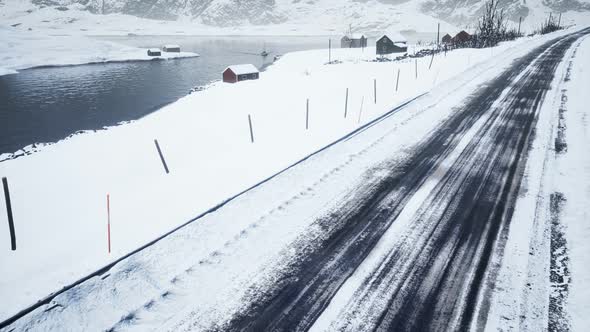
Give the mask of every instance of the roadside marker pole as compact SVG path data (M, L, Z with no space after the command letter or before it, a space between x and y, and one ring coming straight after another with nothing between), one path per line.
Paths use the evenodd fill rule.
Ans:
M518 37L520 37L521 27L522 16L519 17L518 33Z
M431 59L429 66L429 70L430 70L432 65L435 54L434 51L433 51Z
M359 110L359 115L357 123L360 123L363 107L364 101L364 96L363 96L361 101L360 112Z
M378 80L374 79L374 103L377 104L377 81Z
M418 78L417 59L415 59L415 76L416 80Z
M400 73L400 69L398 68L397 76L396 85L396 93L398 90L399 81Z
M16 239L14 226L12 210L10 197L8 184L6 176L2 178L5 199L7 212L8 222L11 241L11 250L14 251L16 250Z
M309 126L309 99L307 99L306 106L306 130L308 130Z
M157 149L158 155L159 153L160 158L165 170L166 174L169 174L169 170L167 164L165 160L158 142L157 139L154 139L154 142Z
M248 115L249 129L250 131L251 143L255 143L254 142L253 128L252 125L251 116L249 113Z
M331 64L331 39L329 39L329 64Z
M349 94L349 90L347 87L346 91L345 102L345 107L344 118L348 117L347 116L348 100Z
M108 250L109 255L111 252L111 238L110 219L110 196L107 192L107 232Z

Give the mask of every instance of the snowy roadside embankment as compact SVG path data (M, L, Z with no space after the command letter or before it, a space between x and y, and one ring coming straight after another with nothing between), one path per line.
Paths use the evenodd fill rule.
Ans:
M560 115L564 122L559 126L563 133L566 149L558 154L556 162L557 176L552 183L554 191L562 194L565 201L560 212L560 224L563 225L567 251L567 277L571 277L568 297L565 302L565 307L569 315L572 331L583 331L590 326L590 256L590 207L588 203L590 199L590 155L587 150L590 145L590 129L588 101L588 87L590 87L590 38L586 37L567 64L568 68L565 77L567 83L562 91L560 107Z
M362 60L374 58L374 48L333 50L332 59L343 63L326 66L328 50L300 52L285 55L279 62L261 74L261 80L233 84L215 83L208 90L190 95L141 120L104 131L74 136L57 144L41 147L33 154L0 163L0 175L8 178L16 226L18 248L16 252L3 251L0 255L0 269L4 272L0 284L0 292L11 300L0 305L0 319L5 319L27 306L167 232L231 196L255 184L407 100L429 91L502 55L506 62L555 36L527 38L491 49L463 49L436 56L429 70L431 58L409 59L398 62L367 62ZM110 194L112 254L107 253L106 194ZM170 172L166 175L153 139L158 141ZM0 248L9 248L7 230L3 229L0 238ZM250 141L248 114L252 119L254 143ZM6 224L5 214L0 214L0 224ZM309 99L309 110L306 130L306 106ZM4 201L0 199L0 211L5 211ZM441 120L433 117L433 123Z
M590 82L590 39L586 36L580 39L567 53L559 67L539 115L535 136L531 144L519 199L515 207L509 234L504 234L507 240L502 261L494 262L494 268L498 268L498 281L491 301L487 330L562 331L585 331L590 323L588 313L590 306L590 265L588 239L590 235L590 209L587 203L590 196L590 158L586 150L590 142L590 129L588 125L587 88Z
M195 57L199 55L191 52L170 53L162 52L161 56L147 56L147 49L132 47L106 41L96 40L89 37L64 35L51 35L19 30L9 27L0 27L0 42L3 46L0 50L0 75L14 74L19 70L47 66L62 66L110 62L160 60L178 58Z

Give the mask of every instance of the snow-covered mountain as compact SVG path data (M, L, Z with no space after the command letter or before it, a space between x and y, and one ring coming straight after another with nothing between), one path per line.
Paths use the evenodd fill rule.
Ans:
M254 24L265 24L280 23L289 19L277 9L275 0L31 0L35 4L41 6L56 6L64 9L70 6L81 7L95 14L108 14L117 13L162 20L174 20L182 16L197 18L203 23L211 25L234 25L246 22Z
M504 10L506 17L510 20L516 22L521 17L525 20L533 10L544 7L545 11L550 11L558 13L562 12L575 11L579 12L590 11L590 3L585 0L580 1L575 0L501 0L498 7ZM422 10L427 13L454 23L474 20L481 14L486 1L478 0L426 0L422 5Z
M431 40L432 36L419 35L422 33L436 33L438 23L443 33L454 33L461 29L473 30L487 0L0 0L0 23L21 30L45 31L53 33L100 35L150 34L235 35L341 35L350 29L375 37L384 31L392 29L409 32L417 31L416 38ZM500 5L514 28L522 16L522 30L527 33L537 29L550 14L563 13L562 24L567 25L576 24L590 24L590 0L500 0Z
M52 6L65 10L71 7L83 9L96 14L106 14L117 13L162 20L175 20L181 17L186 17L203 24L215 26L232 26L248 24L265 25L283 23L304 18L310 21L332 19L328 16L341 16L356 24L366 13L401 10L406 14L413 11L443 20L455 25L464 25L474 22L482 10L485 0L421 0L415 1L399 0L231 0L31 0L37 6ZM533 12L565 12L572 11L579 12L590 11L590 0L501 0L499 7L504 9L508 19L517 22L521 16L524 20ZM380 22L378 17L372 23Z

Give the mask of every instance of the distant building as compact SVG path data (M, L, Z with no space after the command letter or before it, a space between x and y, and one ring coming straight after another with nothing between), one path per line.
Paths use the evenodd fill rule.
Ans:
M353 34L351 35L342 37L341 42L341 48L362 48L367 47L367 37L361 34Z
M222 74L223 78L223 82L232 83L248 80L255 80L259 78L259 71L254 65L250 64L244 64L240 65L236 65L230 66L225 69Z
M166 45L162 48L164 52L172 52L179 53L181 50L179 45Z
M442 37L442 43L445 44L450 44L452 39L451 35L449 35L448 33L446 34Z
M471 39L471 35L465 31L463 30L456 35L452 38L451 43L455 45L463 45L470 41Z
M394 33L390 32L385 34L377 40L376 45L376 51L378 55L384 55L394 53L403 53L407 52L407 41L401 34L393 32Z
M148 49L147 51L147 55L150 56L161 56L161 52L160 49Z

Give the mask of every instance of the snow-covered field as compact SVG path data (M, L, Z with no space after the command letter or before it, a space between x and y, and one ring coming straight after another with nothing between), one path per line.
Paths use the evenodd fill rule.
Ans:
M523 39L486 50L463 49L436 56L429 70L430 58L378 63L363 61L374 57L374 49L333 49L332 58L343 63L326 66L328 50L307 51L288 54L262 74L260 80L233 84L215 83L208 90L190 95L141 120L100 132L77 135L56 144L39 148L30 155L0 163L0 175L8 177L16 225L18 251L0 254L0 269L4 272L0 284L0 292L10 300L0 304L0 319L7 318L24 307L173 229L233 195L253 185L407 100L453 82L460 85L454 78L479 70L490 69L490 60L498 61L498 70L512 59L556 35ZM106 194L110 194L112 245L112 254L107 253ZM154 139L158 140L171 173L166 175L154 144ZM8 235L5 229L0 239L0 247L9 248ZM254 143L250 142L248 115L252 118ZM232 216L219 227L233 229ZM309 98L309 129L306 130L306 103ZM442 120L444 113L428 119L434 123ZM0 223L4 225L6 216L2 213ZM345 99L347 88L349 92L348 104ZM2 199L0 211L6 210ZM396 91L397 73L400 85ZM375 81L377 94L376 103L374 92Z

